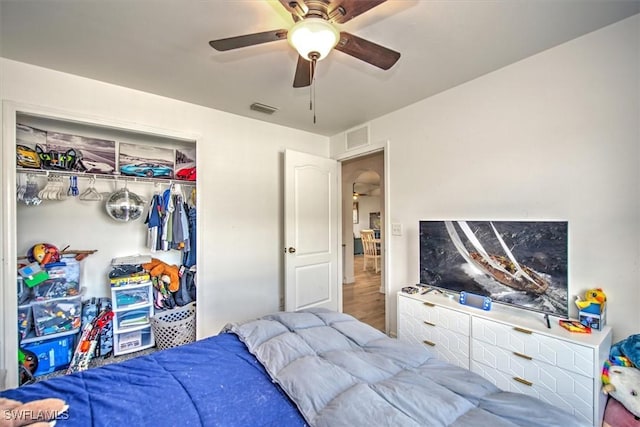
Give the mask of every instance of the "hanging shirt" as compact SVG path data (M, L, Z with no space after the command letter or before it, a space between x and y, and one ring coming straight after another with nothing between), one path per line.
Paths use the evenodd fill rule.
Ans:
M147 235L147 246L151 251L155 251L157 247L158 243L158 236L159 230L162 226L162 222L160 214L161 205L159 205L159 200L161 204L160 195L154 195L150 203L147 218L145 222L148 226Z

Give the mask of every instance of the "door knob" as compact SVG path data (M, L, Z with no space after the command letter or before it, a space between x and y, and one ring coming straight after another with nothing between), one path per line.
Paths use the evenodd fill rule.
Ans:
M295 253L296 251L297 250L293 247L289 247L288 250L289 253Z

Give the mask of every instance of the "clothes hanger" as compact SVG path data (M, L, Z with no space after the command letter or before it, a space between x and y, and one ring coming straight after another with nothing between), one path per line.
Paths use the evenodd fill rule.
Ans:
M102 201L104 196L96 190L94 185L95 185L96 178L91 176L89 186L79 197L80 200L91 201Z

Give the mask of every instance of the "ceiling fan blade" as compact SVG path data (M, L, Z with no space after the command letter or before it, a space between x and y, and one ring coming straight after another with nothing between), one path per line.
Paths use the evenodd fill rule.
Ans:
M294 20L296 23L300 19L304 18L308 11L309 10L303 0L280 0L280 2L285 9L290 13L291 13Z
M219 51L225 51L250 46L279 40L286 39L288 31L285 29L278 29L280 30L275 30L227 38L215 40L209 42L210 46Z
M298 55L298 59L295 72L293 87L296 88L310 86L312 78L313 70L312 71L311 61L306 60Z
M342 24L386 1L387 0L333 0L328 8L328 16L330 21L335 23Z
M400 53L379 45L346 32L341 32L339 41L335 49L382 69L387 70L393 66L401 56Z

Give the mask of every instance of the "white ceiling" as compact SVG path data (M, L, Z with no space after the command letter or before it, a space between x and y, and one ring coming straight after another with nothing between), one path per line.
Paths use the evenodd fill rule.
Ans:
M640 12L640 0L390 0L342 25L341 29L401 52L401 60L391 69L385 72L336 50L318 64L316 84L316 124L309 109L309 88L292 88L297 53L284 40L225 52L216 52L208 44L209 40L281 28L289 29L294 22L277 0L0 0L0 53L4 57L124 86L323 135L333 135L527 57ZM249 110L252 102L260 102L280 109L271 116Z

